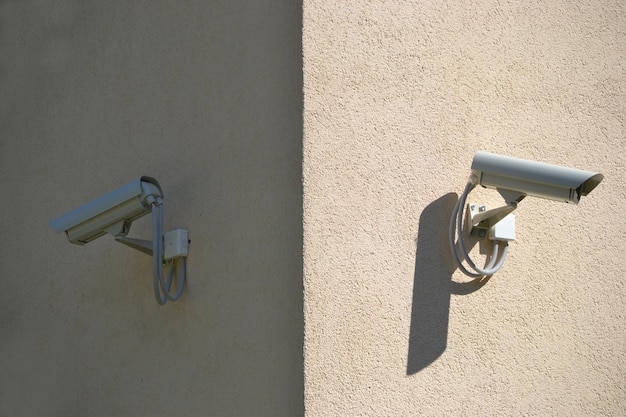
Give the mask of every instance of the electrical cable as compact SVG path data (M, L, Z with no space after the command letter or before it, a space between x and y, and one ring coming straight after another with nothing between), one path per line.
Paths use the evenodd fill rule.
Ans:
M156 300L159 305L165 304L167 300L176 301L182 294L183 289L186 276L186 263L184 257L175 259L166 263L169 264L167 280L164 279L163 268L164 245L163 238L163 202L160 197L154 198L151 196L146 200L152 205L153 237L153 281L154 293ZM178 276L178 286L175 294L171 296L170 292L175 269L179 271Z
M449 242L453 257L458 267L464 274L474 278L479 278L492 275L502 267L508 252L508 242L496 240L493 243L493 247L492 252L486 265L482 268L478 267L471 258L462 237L463 227L464 208L468 194L476 187L477 183L476 177L473 174L469 179L464 190L456 204L453 210L450 222L449 233ZM459 250L472 271L468 270L462 263L462 260L459 255ZM458 237L458 250L455 241L455 232Z

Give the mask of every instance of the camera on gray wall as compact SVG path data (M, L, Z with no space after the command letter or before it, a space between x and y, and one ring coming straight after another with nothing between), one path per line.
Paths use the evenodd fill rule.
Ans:
M152 177L142 176L49 222L50 226L57 232L64 232L72 244L83 245L107 234L113 235L117 241L149 255L153 256L153 280L154 294L158 303L162 305L168 300L176 301L182 293L186 276L186 260L189 242L187 230L181 229L163 233L163 194L159 183ZM153 240L127 238L132 222L149 213L152 213L153 227ZM170 293L175 270L178 270L178 285L174 294ZM169 267L166 279L163 270L164 266Z

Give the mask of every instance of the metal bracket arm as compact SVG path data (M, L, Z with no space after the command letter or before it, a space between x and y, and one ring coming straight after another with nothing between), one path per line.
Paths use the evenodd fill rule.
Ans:
M470 236L477 236L484 237L489 229L512 212L517 208L517 204L515 201L504 206L489 210L485 210L485 206L478 206L475 204L468 204L468 212L470 229L469 232Z
M153 242L149 240L138 239L128 238L124 236L116 236L115 239L119 242L130 247L140 251L151 256L153 255Z

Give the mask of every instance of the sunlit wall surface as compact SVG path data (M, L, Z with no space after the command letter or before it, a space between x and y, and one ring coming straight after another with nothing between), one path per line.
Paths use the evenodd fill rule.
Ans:
M626 280L626 221L620 214L626 205L623 186L626 175L626 3L619 1L467 1L358 1L348 2L308 0L304 1L304 264L305 308L305 407L309 416L345 416L624 415L626 411ZM448 221L454 205L467 180L473 155L480 150L600 172L607 178L577 206L528 198L517 209L517 236L504 267L485 285L472 285L455 267L448 246ZM496 191L479 189L469 197L494 208L503 202Z

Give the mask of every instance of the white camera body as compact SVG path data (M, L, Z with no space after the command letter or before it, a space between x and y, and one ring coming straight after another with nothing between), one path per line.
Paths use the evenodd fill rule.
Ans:
M74 244L83 245L108 233L114 236L116 241L153 257L153 280L154 294L158 304L163 306L168 300L176 301L182 294L186 277L186 259L188 252L189 240L187 230L181 229L163 233L163 194L159 183L152 177L142 176L76 209L49 222L50 226L57 232L65 232L70 242ZM132 221L152 212L153 236L152 240L134 239L127 237ZM174 271L178 271L178 284L173 292ZM162 269L169 269L166 275Z
M493 188L503 191L513 192L525 196L532 196L570 203L578 204L581 197L590 193L603 179L603 175L598 173L553 165L545 163L482 152L477 152L474 157L471 168L473 173L477 178L480 185L487 188Z
M531 196L557 201L578 204L582 196L587 196L604 178L603 174L484 152L477 152L474 156L471 168L472 173L463 192L453 210L450 222L449 233L450 246L455 263L462 272L471 277L481 279L498 271L504 262L508 251L508 242L515 240L515 218L512 213L523 198ZM492 240L492 253L488 256L484 267L477 266L470 257L469 250L463 240L463 220L466 200L470 192L479 184L484 187L496 189L505 199L506 205L489 210L484 206L473 203L468 204L466 225L468 235L476 237ZM463 265L463 261L467 262L469 269ZM455 244L456 235L458 239Z
M162 191L160 186L154 178L142 176L96 199L49 222L50 226L57 232L65 232L70 242L74 244L83 245L107 233L117 236L124 236L128 233L131 222L151 212L151 207L147 200L149 196L162 198Z

